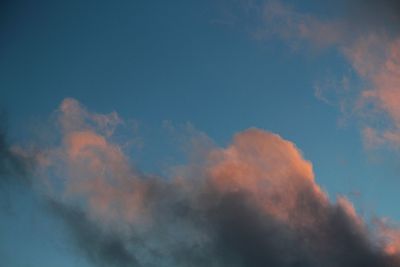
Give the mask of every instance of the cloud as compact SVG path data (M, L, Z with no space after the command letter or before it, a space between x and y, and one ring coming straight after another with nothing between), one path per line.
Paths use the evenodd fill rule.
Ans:
M351 1L337 2L337 6L341 11L340 15L323 18L311 13L299 12L293 7L281 1L267 1L258 8L264 10L263 15L265 26L261 29L264 36L272 35L284 40L291 45L305 44L318 49L330 47L337 48L352 67L354 71L363 82L361 90L355 89L361 86L354 86L350 90L348 85L340 91L336 92L339 96L339 104L341 111L349 110L361 119L366 147L378 147L384 145L398 149L400 144L400 109L398 104L400 100L400 8L399 1L375 1L371 0L363 1ZM330 103L332 102L325 97L326 92L319 84L316 93L318 98Z
M21 149L17 146L13 146L9 143L8 136L6 121L6 116L4 113L0 113L0 176L0 187L9 184L28 183L30 182L28 174L30 174L35 164L34 158L27 154Z
M98 266L138 266L136 260L133 256L124 246L122 240L115 236L104 231L97 225L90 222L85 213L78 209L70 206L64 205L59 202L50 199L47 203L49 210L69 226L77 252L81 253Z
M296 11L292 6L286 5L280 1L266 1L264 5L260 7L262 10L262 14L265 25L258 32L258 36L268 36L272 34L278 36L288 42L299 42L303 41L310 42L314 45L321 48L333 45L339 43L343 37L343 31L341 30L343 25L342 21L338 20L323 20L316 17L311 14L303 13Z
M332 203L326 194L316 182L311 164L294 144L273 133L254 128L236 134L230 144L224 148L214 146L201 153L171 177L163 177L143 172L133 166L129 157L113 138L115 124L104 124L95 119L102 115L89 112L74 99L65 99L57 112L60 134L60 142L43 150L33 181L47 190L46 198L48 209L66 225L77 251L99 266L234 266L241 267L274 266L278 267L295 266L352 266L400 266L400 255L397 249L399 236L397 228L390 228L383 220L378 227L371 228L355 211L351 203L343 197L338 197L336 203Z
M385 118L388 122L384 128L374 129L378 138L398 148L400 144L400 109L398 103L400 103L400 34L398 39L387 41L381 38L378 40L368 40L356 44L349 53L353 63L354 68L356 69L360 76L366 79L370 82L370 87L362 92L360 98L363 103L372 104L374 108L372 112L377 111L384 114L378 114L381 118ZM368 108L365 112L371 112ZM373 42L379 42L375 45ZM379 48L384 51L380 52ZM377 51L381 55L377 55Z
M124 122L116 112L102 114L90 112L75 99L67 98L61 104L56 113L60 139L59 143L40 147L40 153L10 145L4 131L0 131L0 176L4 184L12 182L14 177L26 177L35 187L42 187L48 210L66 225L77 251L98 266L219 266L253 267L264 266L287 267L347 266L394 267L400 266L400 231L383 220L372 226L361 218L347 199L339 196L333 203L317 183L311 164L294 144L278 135L260 129L252 128L236 134L230 144L223 148L213 145L198 153L174 175L164 177L144 172L132 164L131 159L114 137L115 132ZM386 144L400 144L399 76L400 52L397 30L399 9L396 1L355 1L346 6L348 12L345 17L324 20L311 14L302 13L278 1L270 1L261 9L265 28L256 33L260 36L272 33L289 42L306 42L319 48L336 47L342 52L358 75L369 84L354 101L362 112L385 117L386 122L383 127L366 120L363 132L371 146ZM386 27L391 21L394 26Z

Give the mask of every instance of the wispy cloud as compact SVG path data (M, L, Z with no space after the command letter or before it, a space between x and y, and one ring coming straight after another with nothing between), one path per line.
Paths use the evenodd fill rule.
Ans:
M342 94L339 106L344 110L350 109L361 118L365 142L368 148L371 144L380 145L388 144L397 148L400 144L400 109L398 103L400 103L400 36L400 6L397 1L348 1L349 3L338 3L344 11L338 18L322 19L315 14L300 12L293 7L281 1L267 1L258 7L264 11L265 26L262 31L264 35L274 35L286 41L291 45L297 43L308 45L319 49L327 47L337 48L347 60L355 72L364 82L361 90L352 88L354 92L348 92L348 99ZM326 91L319 86L316 91L317 97L325 102L329 102L322 93ZM344 103L350 107L343 108Z

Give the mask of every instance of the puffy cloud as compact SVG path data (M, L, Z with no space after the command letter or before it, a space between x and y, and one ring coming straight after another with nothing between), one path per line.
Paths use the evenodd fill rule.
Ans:
M58 111L57 121L61 127L61 142L59 146L48 149L45 153L45 159L40 167L40 173L47 177L46 183L51 189L52 194L61 195L65 201L78 199L82 206L86 206L89 215L92 219L102 221L104 225L119 223L119 227L134 221L138 213L142 212L142 195L146 190L143 183L138 179L140 175L131 164L119 145L112 143L109 139L117 126L123 122L115 112L106 115L89 112L75 100L68 98L62 102Z
M316 182L311 163L303 158L302 154L294 144L273 133L253 128L236 134L231 144L225 148L214 147L202 153L186 166L180 167L179 176L161 177L144 173L133 167L128 156L118 143L112 141L112 135L95 120L98 114L91 114L75 100L67 99L61 105L58 120L62 123L68 120L67 127L61 127L61 142L44 153L47 158L38 175L46 175L52 190L47 196L49 209L68 226L78 250L99 266L306 266L400 266L399 255L396 250L397 230L384 231L385 223L375 231L371 231L347 199L340 197L333 204ZM66 104L74 103L75 108L64 108Z
M387 254L392 255L399 254L400 252L400 232L398 228L394 226L392 222L387 218L381 218L383 219L378 219L374 222L378 227L378 233L380 236L385 242L384 246L384 250Z
M301 154L294 144L281 138L277 135L266 132L256 129L250 129L236 135L231 146L226 149L217 149L209 154L210 166L209 174L214 186L223 193L228 193L242 191L252 196L262 209L273 216L287 223L299 223L298 221L303 214L299 214L296 210L301 194L308 194L312 195L322 203L327 204L327 198L315 182L311 163L303 159ZM313 218L303 218L303 224Z

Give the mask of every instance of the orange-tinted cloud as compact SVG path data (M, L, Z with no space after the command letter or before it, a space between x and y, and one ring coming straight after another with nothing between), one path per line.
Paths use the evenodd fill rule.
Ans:
M344 96L340 94L338 104L342 111L357 113L362 120L364 141L367 147L376 147L385 144L398 148L400 144L400 80L400 29L396 26L400 21L398 13L400 6L396 1L385 0L387 1L371 1L363 2L349 0L354 4L342 5L348 12L343 17L333 18L324 20L312 14L300 12L280 1L267 1L264 7L264 18L266 22L265 34L274 34L290 44L297 43L310 43L312 48L331 47L336 47L344 56L358 75L364 82L363 87L359 93L356 89L343 88L348 92ZM316 93L317 97L325 102L332 103L323 94L324 90L318 85Z
M300 152L293 143L283 139L280 136L257 129L250 129L236 135L231 146L225 149L217 149L211 152L209 160L209 171L212 182L219 190L225 193L240 191L244 191L250 194L259 205L263 209L275 217L287 223L296 222L291 220L291 215L295 213L298 206L298 202L301 201L301 194L305 191L320 199L321 203L327 203L327 198L315 182L311 163L303 158ZM310 218L302 218L306 221Z
M225 148L213 147L200 153L186 166L180 166L179 176L161 177L141 172L132 166L129 157L117 143L112 141L115 124L105 124L95 119L102 115L90 113L75 100L69 98L62 103L59 115L61 142L46 152L41 174L47 174L51 190L48 195L50 207L70 226L78 245L95 263L122 266L138 265L145 266L221 266L266 266L287 267L300 262L304 266L340 266L344 267L363 266L399 266L397 249L393 233L386 230L375 237L347 199L339 196L336 203L332 203L316 182L311 164L294 144L273 133L253 128L236 134L231 144Z
M58 121L61 127L62 144L46 152L48 156L44 168L57 170L54 172L63 177L62 182L49 176L49 183L54 190L56 194L62 194L65 201L79 202L87 207L90 217L94 220L102 221L105 226L111 224L121 226L132 223L139 217L144 217L142 213L144 212L142 200L145 191L144 184L137 179L139 175L133 167L119 145L113 143L108 139L122 121L115 112L108 115L90 113L75 100L68 98L61 103L58 115ZM59 190L61 185L61 192Z
M381 38L375 37L375 40L365 40L374 44L367 44L360 42L354 45L348 54L352 61L355 68L359 74L370 82L370 88L362 92L361 98L363 103L372 103L377 110L382 112L381 121L387 117L386 127L375 129L376 137L383 141L385 141L398 147L400 144L400 55L400 39L388 40Z

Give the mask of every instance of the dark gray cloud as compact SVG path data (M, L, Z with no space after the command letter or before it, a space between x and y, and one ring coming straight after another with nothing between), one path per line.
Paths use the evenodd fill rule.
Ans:
M343 267L352 266L399 266L400 262L396 259L385 254L371 243L366 233L362 231L341 207L336 205L322 206L318 199L313 199L312 194L304 193L304 200L309 204L297 206L298 210L321 219L311 228L306 227L294 228L284 225L274 218L263 213L253 205L246 194L236 193L224 196L213 210L210 219L216 232L216 242L219 253L225 259L233 258L240 266L248 266L252 267L263 266L275 266L279 267L296 266L312 267L323 266L339 266ZM310 203L313 208L309 210L304 207L309 207ZM228 261L224 266L231 266Z
M177 200L172 188L163 187L168 193L162 192L153 199L148 199L149 203L155 201L156 211L155 225L147 233L139 233L134 230L126 235L117 234L100 228L97 223L87 218L87 214L79 209L53 200L49 201L52 212L65 223L71 233L77 249L97 266L215 266L260 267L264 266L285 267L295 266L300 267L317 267L321 266L334 267L400 267L399 257L386 255L380 247L370 241L367 231L362 230L340 205L323 206L310 192L304 192L303 199L296 208L306 214L320 219L313 227L291 227L282 223L275 218L261 211L246 192L218 194L211 187L202 193L200 198L195 200L188 196L186 199ZM169 234L167 229L173 225L179 225L174 230L184 232L187 227L191 229L190 233L197 232L206 237L207 241L198 243L189 241L195 237L189 235L179 242L168 243L168 238L175 238L177 233ZM150 247L153 241L158 242L161 246Z
M98 266L116 266L120 267L133 266L140 266L135 258L127 249L124 245L124 243L118 236L114 236L104 231L95 224L90 222L86 214L76 207L64 205L60 202L53 199L48 199L47 205L52 214L61 219L63 223L65 223L75 245L78 253L82 254Z

